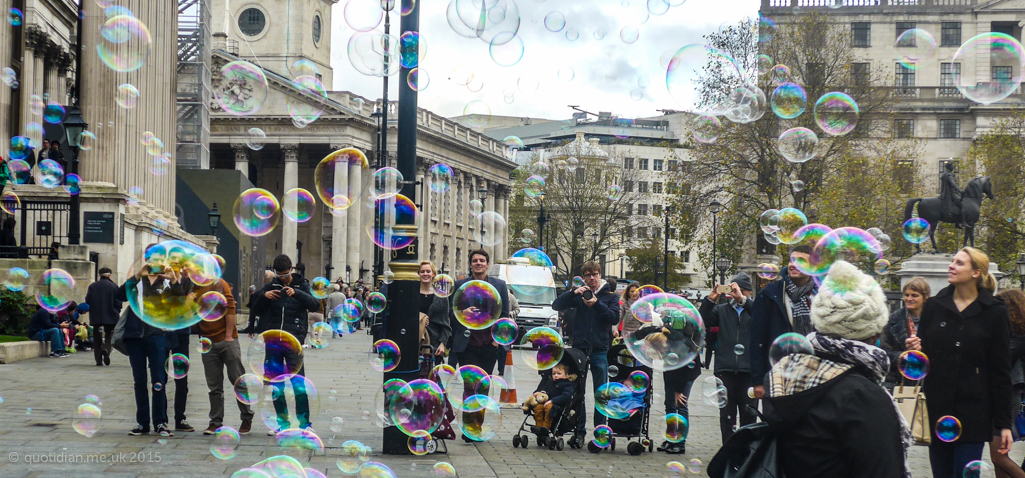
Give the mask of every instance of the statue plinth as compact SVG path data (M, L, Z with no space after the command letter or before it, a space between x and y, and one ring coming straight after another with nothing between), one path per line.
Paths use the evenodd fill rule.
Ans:
M913 278L918 277L924 278L931 288L931 295L936 295L939 291L948 286L948 269L954 254L939 254L919 253L902 262L900 268L895 274L900 278L902 287ZM990 271L998 281L1004 274L1000 272L996 264L991 262Z

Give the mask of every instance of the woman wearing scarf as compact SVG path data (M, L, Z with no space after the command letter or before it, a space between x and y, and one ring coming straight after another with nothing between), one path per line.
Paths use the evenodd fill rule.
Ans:
M872 278L845 261L838 261L833 265L812 302L809 318L816 331L807 335L815 355L793 354L785 357L775 364L768 374L766 395L769 405L765 420L778 432L779 459L786 476L808 476L898 478L911 476L906 467L906 452L912 441L910 432L895 404L882 385L890 364L886 351L873 346L887 322L887 307L883 291Z

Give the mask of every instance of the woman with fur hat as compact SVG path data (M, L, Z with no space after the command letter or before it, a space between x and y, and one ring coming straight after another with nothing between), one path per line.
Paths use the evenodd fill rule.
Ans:
M887 322L887 308L884 293L875 280L845 261L838 261L832 266L811 303L810 318L815 330L807 336L815 355L797 353L782 358L771 369L768 375L766 420L778 434L779 459L786 476L811 476L897 478L911 476L906 468L906 451L912 440L909 430L891 397L881 385L890 364L885 350L873 346Z
M961 476L967 463L980 459L985 444L999 437L999 454L1009 453L1013 440L1011 426L1010 328L1007 308L1003 300L995 296L996 282L989 270L989 257L975 248L965 247L955 255L948 269L948 286L926 302L917 334L908 338L905 344L909 350L921 350L929 358L930 368L923 385L933 437L929 449L931 467L934 478L952 478ZM955 417L960 423L960 432L941 440L936 435L936 421L945 416Z

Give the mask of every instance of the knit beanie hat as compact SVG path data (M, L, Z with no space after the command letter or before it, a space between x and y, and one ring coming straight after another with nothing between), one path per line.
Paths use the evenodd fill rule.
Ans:
M744 290L753 291L754 289L751 278L747 273L743 272L738 272L732 279L731 283L736 283L740 288Z
M870 276L862 272L846 261L838 261L833 264L818 290L817 296L812 297L810 315L815 331L823 335L854 340L865 340L881 333L888 320L885 296L879 284Z

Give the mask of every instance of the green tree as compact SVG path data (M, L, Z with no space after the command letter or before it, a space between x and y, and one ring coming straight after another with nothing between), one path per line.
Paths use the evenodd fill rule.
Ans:
M640 246L626 250L626 256L631 268L630 278L644 285L652 284L663 287L665 257L662 238L652 238ZM680 258L675 255L669 255L668 281L667 283L668 289L678 289L690 283L690 277L680 272L685 266Z

